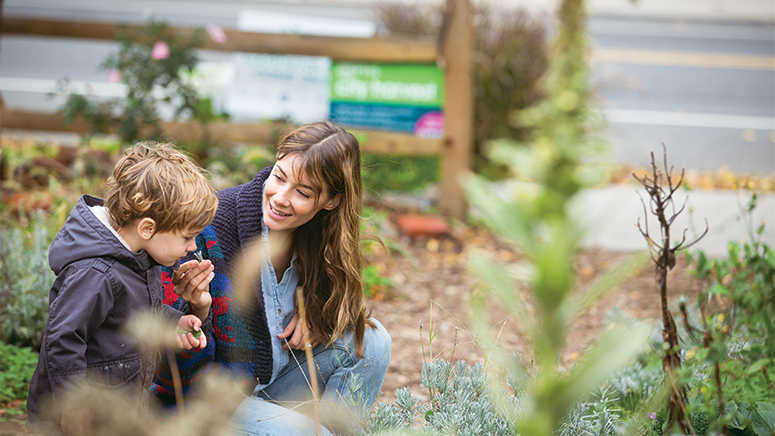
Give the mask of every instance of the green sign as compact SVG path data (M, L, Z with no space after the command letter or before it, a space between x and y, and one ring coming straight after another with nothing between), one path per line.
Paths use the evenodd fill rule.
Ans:
M442 107L444 102L443 73L436 65L426 64L380 64L358 63L336 63L332 65L331 83L331 101L364 103L362 102L423 106Z
M331 98L331 106L330 115L333 120L350 126L409 132L422 137L442 137L443 132L444 74L438 67L432 64L384 64L362 63L333 63L331 70L330 92Z

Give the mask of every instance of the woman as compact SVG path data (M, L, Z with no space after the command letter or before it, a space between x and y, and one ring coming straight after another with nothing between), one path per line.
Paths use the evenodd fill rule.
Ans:
M219 205L214 221L197 237L197 246L207 260L187 262L165 280L165 302L182 310L199 310L212 305L211 316L202 328L208 335L208 347L180 357L178 361L185 393L199 374L213 363L220 364L229 373L258 383L235 414L234 425L250 433L257 426L286 425L276 420L260 420L268 416L278 416L275 403L308 404L312 394L305 348L312 348L320 396L320 404L333 410L323 414L328 418L341 418L343 410L366 412L371 408L384 380L390 356L390 337L378 321L369 318L364 307L359 226L362 200L359 144L353 135L330 122L317 122L302 126L285 136L278 147L276 164L259 172L252 182L218 192ZM232 285L246 269L260 270L260 278L250 280L254 287L249 305L237 299ZM174 391L168 370L161 368L153 389L165 403L174 401ZM243 264L244 254L257 240L270 254L257 261L259 265ZM301 288L301 299L296 297L297 286ZM275 434L262 427L263 434ZM326 425L338 425L326 419ZM308 320L302 323L300 313Z

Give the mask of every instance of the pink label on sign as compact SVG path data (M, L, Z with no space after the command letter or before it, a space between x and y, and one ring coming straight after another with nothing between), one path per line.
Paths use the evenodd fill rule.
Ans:
M414 134L419 137L432 138L442 138L444 135L444 119L443 114L437 111L431 111L420 116L417 120L414 126Z

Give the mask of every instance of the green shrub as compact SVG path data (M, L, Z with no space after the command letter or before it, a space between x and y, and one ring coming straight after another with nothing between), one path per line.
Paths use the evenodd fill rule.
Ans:
M212 184L218 190L246 183L252 180L259 171L266 167L274 164L275 156L269 148L261 145L239 145L226 147L207 147L203 159L199 152L202 164L209 172ZM193 147L189 145L189 152Z
M363 218L361 222L361 245L364 255L364 265L363 272L364 292L366 297L381 299L388 295L394 286L393 282L390 277L383 275L392 253L407 255L407 249L396 240L387 236L384 226L388 219L388 215L384 212L375 210L365 205L362 212Z
M364 153L362 157L362 179L365 192L397 191L412 192L421 192L428 184L439 182L439 156L413 156L379 155Z
M765 243L755 240L752 242L744 241L740 244L736 242L729 243L727 259L710 260L702 251L688 258L693 265L693 275L705 282L707 290L699 295L701 303L714 304L711 308L714 319L709 326L717 327L715 334L732 334L734 329L742 330L744 334L755 342L745 353L751 362L761 359L768 359L770 365L775 365L775 329L773 325L775 317L775 252ZM762 235L764 228L762 224L757 230L757 234ZM714 306L717 301L724 301L730 304Z
M392 280L388 277L384 276L375 265L366 265L363 270L364 293L367 298L371 298L380 295L385 295L390 288L392 288L393 284Z
M27 398L28 390L31 379L38 360L38 354L28 347L21 348L0 342L0 403L9 402L15 400Z
M66 80L59 84L60 91L70 95L60 110L68 123L81 117L90 125L90 134L107 132L109 128L116 127L120 138L127 143L133 143L140 139L157 139L160 135L159 104L167 104L173 109L175 118L184 116L195 119L204 123L214 118L210 106L201 100L188 77L199 62L197 47L202 43L204 32L200 29L188 36L173 32L165 22L152 21L135 32L121 31L117 36L120 45L118 53L110 55L101 65L103 69L120 74L120 80L127 88L127 95L122 99L100 100L72 92ZM161 44L165 49L162 53L155 49ZM153 94L159 91L163 94L160 98Z
M20 346L26 346L39 349L42 341L47 316L49 291L55 277L48 265L48 251L51 240L48 235L45 218L42 213L37 213L32 216L29 231L23 232L21 228L0 229L0 340L5 343Z

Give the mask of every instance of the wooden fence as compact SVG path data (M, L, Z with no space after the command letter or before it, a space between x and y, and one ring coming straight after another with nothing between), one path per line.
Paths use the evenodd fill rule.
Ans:
M473 100L472 81L472 14L469 0L447 0L444 11L444 24L437 44L427 41L386 38L353 38L254 33L225 29L227 41L221 45L209 40L200 47L209 50L316 56L326 56L335 61L377 62L386 63L437 63L443 68L445 76L445 136L441 139L420 138L410 134L371 130L358 130L364 151L378 154L441 155L440 209L442 213L462 218L466 208L460 177L471 167L472 149ZM27 35L105 40L113 40L120 29L135 30L139 25L120 25L113 23L86 21L75 22L71 21L2 17L0 28L2 35ZM273 143L281 124L268 122L246 123L214 122L208 124L210 138L228 142ZM7 110L3 107L0 111L0 128L59 131L82 133L88 131L88 126L82 122L66 125L60 115ZM201 127L195 123L179 122L164 122L161 127L165 137L175 140L196 140L202 136ZM176 27L172 29L181 34L190 34L196 29Z

